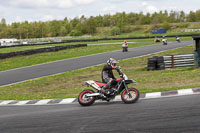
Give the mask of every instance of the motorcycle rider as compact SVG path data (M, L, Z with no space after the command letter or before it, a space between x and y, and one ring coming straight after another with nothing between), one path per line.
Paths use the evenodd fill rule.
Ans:
M162 40L163 44L163 45L167 45L167 42L166 35L164 35Z
M116 85L117 82L115 78L112 70L114 69L118 71L119 73L119 67L118 67L115 65L119 62L115 59L113 58L111 58L107 61L107 65L104 66L102 70L102 80L105 84L106 83L108 84L104 85L100 91L104 94L107 95L109 95L110 92L108 90L112 85Z
M124 51L127 52L128 50L128 44L126 40L124 40L124 43L122 45L123 53Z
M180 42L180 39L177 35L176 37L176 41L179 42Z

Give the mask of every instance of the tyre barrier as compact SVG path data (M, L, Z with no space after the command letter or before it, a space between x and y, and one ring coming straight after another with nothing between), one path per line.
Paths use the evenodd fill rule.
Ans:
M149 71L150 70L165 70L164 57L162 56L155 56L151 58L148 58L147 70Z
M66 49L81 47L85 47L88 45L86 44L79 44L75 45L68 45L62 46L48 47L36 49L23 51L16 52L4 53L0 53L0 59L3 59L16 56L25 55L30 55L38 53L49 52L53 52Z

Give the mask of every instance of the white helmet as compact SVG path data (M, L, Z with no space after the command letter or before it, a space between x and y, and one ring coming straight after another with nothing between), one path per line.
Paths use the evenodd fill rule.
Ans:
M107 60L107 64L111 66L113 67L111 68L116 68L116 64L119 62L115 59L113 58L109 58L111 59Z

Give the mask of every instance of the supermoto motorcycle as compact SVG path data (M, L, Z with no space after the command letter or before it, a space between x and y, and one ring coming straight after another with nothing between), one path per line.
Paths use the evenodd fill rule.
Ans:
M84 106L88 106L92 104L97 100L101 99L102 100L107 101L109 102L110 100L115 98L115 96L121 93L121 98L123 102L128 104L130 103L134 103L138 100L140 95L139 91L135 88L129 88L128 85L132 83L135 84L137 84L138 83L134 80L128 80L128 78L123 72L122 74L121 67L118 72L120 76L120 78L116 80L117 82L117 84L106 91L109 91L109 95L105 95L100 91L103 86L107 84L105 83L99 82L91 80L85 82L85 85L89 86L95 89L96 91L96 92L90 89L83 90L79 95L78 97L78 101L80 105Z

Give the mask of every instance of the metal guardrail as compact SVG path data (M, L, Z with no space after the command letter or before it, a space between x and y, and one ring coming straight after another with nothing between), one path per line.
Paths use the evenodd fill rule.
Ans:
M194 63L194 54L182 54L180 55L176 55L160 56L155 56L151 58L148 59L147 70L163 70L167 68L183 67L188 66L192 66L196 65Z
M164 56L163 55L164 59L165 68L170 68L179 67L190 66L194 66L194 54L183 54L181 55L174 55Z

